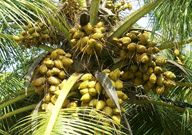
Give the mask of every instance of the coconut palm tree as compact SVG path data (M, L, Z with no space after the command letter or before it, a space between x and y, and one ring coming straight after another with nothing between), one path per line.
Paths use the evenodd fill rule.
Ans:
M0 2L0 20L1 26L0 39L0 69L2 73L0 75L0 110L0 134L7 134L116 134L191 134L192 129L191 120L191 107L192 102L191 93L192 80L191 51L185 52L185 45L192 43L191 34L191 14L192 4L190 0L146 0L144 5L138 9L134 9L136 4L143 3L140 1L118 1L94 0L90 1L82 0L63 0L59 2L54 2L46 0L38 0L34 1L26 0L4 0ZM149 30L138 25L136 22L145 15L149 15L151 25L153 29Z

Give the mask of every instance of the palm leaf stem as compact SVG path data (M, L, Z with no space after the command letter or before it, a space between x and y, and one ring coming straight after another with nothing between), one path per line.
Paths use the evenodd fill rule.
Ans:
M91 4L90 13L91 13L90 16L90 23L93 25L95 25L97 21L97 17L100 3L101 0L92 0Z
M25 89L21 89L23 90L17 91L14 93L8 96L11 97L23 94L25 93ZM29 88L27 92L30 92L35 90L31 87L32 88Z
M181 41L170 43L163 43L159 46L157 47L161 50L166 49L176 46L184 45L192 42L192 37L188 38L188 39L183 41L182 43Z
M76 92L72 92L68 94L66 98L68 98L72 96L73 97L79 97L79 93Z
M143 99L138 100L134 101L130 100L126 100L127 103L132 104L151 104L158 105L166 107L172 108L180 112L184 112L185 110L185 108L181 108L176 106L175 105L162 102L151 100Z
M1 129L0 130L0 134L5 135L11 135Z
M190 83L180 82L176 82L179 86L190 87L192 87L192 84Z
M27 106L16 110L3 115L4 116L0 117L0 121L4 119L12 116L26 111L31 110L35 108L37 104L33 104L28 106Z
M19 25L15 24L9 24L8 28L21 29L19 28L27 29L28 27L24 25L17 26Z
M5 102L1 102L0 105L0 109L4 108L5 107L18 101L30 96L34 95L36 93L33 91L30 92L29 91L27 95L25 95L25 93L22 94L14 98L9 100L10 101ZM28 89L33 89L33 90L36 88L32 87Z
M13 39L13 35L6 34L0 33L0 38L6 38Z
M44 45L40 45L39 47L49 52L52 52L54 49L51 47Z
M113 37L117 37L117 38L119 37L129 29L130 29L132 25L136 22L142 17L146 14L148 13L156 7L163 1L165 0L155 0L157 1L150 2L146 4L142 7L134 12L128 16L121 22L120 21L121 25L120 26L114 26L114 30L117 27L117 28L113 34L109 37L109 41L113 41L112 40Z

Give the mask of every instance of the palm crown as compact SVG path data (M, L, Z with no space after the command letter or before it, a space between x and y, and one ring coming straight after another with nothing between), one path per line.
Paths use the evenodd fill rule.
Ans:
M36 1L22 0L9 1L5 0L1 2L0 18L2 26L0 35L1 41L1 60L3 64L0 65L2 72L10 65L14 63L19 63L13 72L0 74L0 83L1 101L0 105L2 118L0 117L1 128L0 133L5 134L107 134L191 134L191 94L190 90L191 84L191 58L190 51L186 53L178 51L184 49L183 45L191 43L191 1L175 0L177 1L167 0L146 1L145 5L132 13L128 12L133 9L131 2L122 1L118 2L109 0L107 1L94 0L90 1L80 0L66 0L55 3L51 1L41 0ZM140 27L135 23L148 13L153 20L154 27L152 31ZM121 19L119 12L126 11L125 19ZM163 34L157 34L157 31Z

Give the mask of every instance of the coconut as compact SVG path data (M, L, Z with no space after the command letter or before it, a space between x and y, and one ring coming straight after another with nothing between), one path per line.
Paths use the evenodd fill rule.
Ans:
M66 57L62 59L62 62L64 66L68 66L67 67L72 65L73 64L73 60L69 58Z
M109 97L106 101L107 106L114 108L115 106L115 105Z
M123 37L122 39L121 37L121 41L124 45L128 45L131 41L131 38L127 37Z
M157 80L157 78L155 74L153 73L152 73L149 78L149 81L153 84L155 84Z
M175 74L170 71L165 71L167 72L164 72L165 77L172 80L176 78Z
M143 63L147 63L149 60L149 58L147 54L145 53L143 53L140 57L140 61Z
M136 48L137 53L143 53L147 51L146 47L143 45L137 45L137 50Z
M130 51L134 51L133 52L135 51L137 46L136 43L131 43L127 45L127 49Z
M40 66L39 71L41 74L46 74L48 70L47 66L43 64L43 65Z
M46 78L45 77L41 77L39 78L38 78L34 80L33 81L31 85L34 87L35 86L41 86L46 80Z
M82 95L86 94L90 91L89 90L88 88L83 88L85 89L81 89L80 92Z
M162 86L157 86L156 89L156 94L162 94L164 91L164 86L160 87Z
M45 102L50 102L51 100L52 94L48 92L44 97L43 100Z
M51 53L50 58L54 59L57 59L58 58L58 54L57 51L56 52L55 50Z
M95 86L95 88L98 94L99 93L100 94L103 89L102 84L101 86L100 82L97 82Z
M123 88L123 82L122 81L118 79L115 83L115 88L118 90Z
M93 99L89 102L89 106L92 107L96 107L97 101L99 100L95 99Z
M96 109L99 110L103 110L103 108L104 108L106 104L103 100L98 100L100 101L97 101L96 105Z
M158 74L162 73L162 68L158 66L157 65L154 69L154 73L157 75L160 75Z
M107 106L103 109L103 113L104 111L106 115L111 116L113 113L113 111L111 107Z
M122 98L124 95L125 94L121 91L116 91L118 96L118 98Z
M90 101L92 98L92 96L88 93L84 94L81 98L81 101L86 103Z
M62 79L66 78L66 75L64 71L61 71L58 75L59 78Z
M64 68L63 65L62 61L58 59L56 60L54 60L54 65L59 69L63 69Z
M88 91L91 96L95 96L97 93L96 89L94 88L89 88L89 90Z
M48 68L52 68L54 65L54 61L50 60L46 60L44 63Z
M91 23L86 23L88 24L84 26L83 29L86 33L88 35L90 35L91 34L93 30L93 25L92 27Z
M112 118L115 122L115 123L120 124L121 123L121 119L120 115L113 115Z
M60 81L58 78L51 76L47 79L47 82L52 85L59 85Z

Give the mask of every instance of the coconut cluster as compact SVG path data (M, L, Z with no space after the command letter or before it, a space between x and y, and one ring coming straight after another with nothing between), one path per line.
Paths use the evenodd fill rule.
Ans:
M72 22L70 23L75 23L73 22L75 19L75 12L76 14L79 10L79 3L77 1L73 0L66 0L64 1L60 1L60 5L63 5L61 9L61 13L65 14L67 18Z
M98 110L103 111L103 113L112 118L116 123L120 124L121 120L120 113L119 111L106 92L99 81L90 73L86 73L81 77L79 81L75 83L70 92L68 95L69 96L71 92L74 92L78 94L76 95L81 95L78 99L76 98L68 98L63 102L62 107L65 108L87 107L95 108ZM52 110L60 93L61 89L64 85L66 81L66 79L59 79L63 81L62 82L57 79L57 80L52 76L47 79L45 78L47 77L39 77L38 80L42 80L43 81L38 81L39 83L37 86L37 79L35 79L32 83L32 85L38 87L38 88L47 86L47 92L43 99L44 103L41 106L42 110L46 111L47 112ZM117 69L111 72L110 71L109 69L104 69L106 70L102 70L109 76L114 87L116 88L120 106L121 108L121 113L124 113L126 110L122 107L123 105L123 101L127 99L128 98L126 94L122 91L123 89L123 82L119 79L123 72L118 69ZM91 114L93 112L90 112L90 116Z
M43 94L44 91L47 92L53 93L61 88L60 86L62 81L66 78L66 70L67 72L73 62L74 61L70 58L71 56L71 54L65 52L65 51L61 49L57 49L55 50L41 62L41 64L37 66L33 74L31 86L36 87L35 92L40 93L38 94Z
M184 65L183 61L185 58L184 54L183 56L181 52L180 54L180 50L176 48L175 48L173 52L173 53L175 57L175 59L174 60L178 63L182 65Z
M77 29L73 29L75 28L70 29L71 36L71 43L74 47L72 48L76 48L76 51L86 52L86 54L91 55L95 53L97 51L102 51L103 49L102 43L104 42L104 38L106 30L106 29L103 22L99 22L94 26L93 26L89 23L83 27L79 25Z
M81 94L82 95L80 99L81 101L81 107L92 107L97 109L98 110L103 111L106 115L111 116L119 125L121 120L119 111L106 92L99 81L91 74L89 73L83 75L78 83L78 85L77 92L78 90ZM123 87L123 83L119 78L122 73L119 69L117 69L111 72L110 71L109 69L102 70L109 76L113 85L116 88L119 101L121 108L121 112L124 113L125 111L126 110L122 107L123 101L124 100L126 100L128 98L126 94L122 92Z
M31 48L29 47L33 46L40 47L38 46L42 44L43 43L45 43L50 42L48 43L52 45L55 44L59 44L60 42L59 37L60 39L60 32L58 31L55 32L50 30L50 27L48 30L48 25L44 24L46 23L38 22L38 21L34 23L34 25L33 26L30 22L29 25L28 23L27 30L23 30L20 34L22 35L18 36L13 36L13 39L17 42L18 42L19 45L24 45L28 48Z
M30 22L29 25L28 23L27 30L23 30L21 33L21 36L13 36L13 39L19 43L21 45L25 45L28 49L30 46L34 46L38 47L41 44L46 42L49 41L49 31L44 23L40 22L36 22L33 26Z
M169 89L175 86L175 82L171 80L177 77L171 71L167 71L164 67L167 61L167 59L162 57L154 58L153 55L159 52L159 48L155 47L157 43L155 41L151 41L149 38L149 33L147 32L142 33L135 31L131 31L121 38L113 38L113 44L115 44L114 49L117 53L119 53L120 58L129 61L129 62L128 66L124 67L124 74L122 75L122 79L126 81L132 82L136 85L143 85L146 92L148 92L151 88L155 94L163 94L167 95L169 91Z
M126 4L124 0L123 0L119 3L115 4L117 5L113 4L113 1L109 0L110 1L106 1L106 7L112 11L114 13L118 13L123 10L129 9L130 10L132 9L132 5L128 2Z

